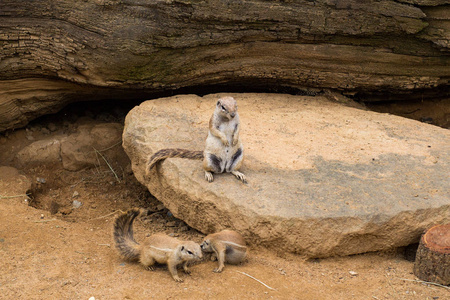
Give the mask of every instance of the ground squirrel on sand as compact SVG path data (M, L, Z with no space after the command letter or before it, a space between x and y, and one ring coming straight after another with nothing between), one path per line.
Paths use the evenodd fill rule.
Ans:
M224 263L234 264L238 264L242 262L245 258L247 253L247 247L244 238L238 233L234 231L228 230L225 230L212 234L206 236L203 241L201 245L201 249L205 252L212 252L217 257L218 263L218 268L214 269L214 272L221 272L224 268Z
M184 281L178 275L177 266L183 263L184 273L191 274L187 267L188 262L192 261L199 260L203 257L200 245L192 241L181 241L175 238L170 237L164 234L155 234L148 237L142 245L135 241L133 235L133 224L134 220L140 213L138 209L133 209L121 215L115 220L114 227L114 238L116 247L121 255L125 258L132 261L139 261L146 269L153 270L154 263L167 264L170 273L175 281L180 282Z
M244 183L247 183L245 175L238 171L243 161L243 146L239 136L240 128L240 122L236 100L232 97L227 96L219 99L216 105L215 110L209 122L209 130L205 145L204 151L194 151L182 149L162 149L153 154L148 163L147 174L154 167L157 162L165 159L174 157L194 159L203 159L203 167L205 171L205 179L209 182L213 181L213 173L220 173L227 172L231 173Z

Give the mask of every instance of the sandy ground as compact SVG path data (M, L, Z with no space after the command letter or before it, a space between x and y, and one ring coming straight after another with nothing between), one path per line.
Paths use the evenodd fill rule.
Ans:
M176 219L136 181L130 171L126 157L110 164L119 176L120 183L105 163L101 163L95 168L72 172L66 171L58 164L50 166L17 166L14 157L19 150L31 142L56 134L66 134L74 131L81 119L89 122L122 121L125 113L121 107L106 114L94 109L87 111L80 105L78 109L66 110L57 115L37 120L24 129L0 134L0 165L15 166L32 181L31 199L26 202L23 197L6 197L18 196L13 182L2 182L0 205L0 298L7 299L104 299L211 299L445 299L450 299L450 293L448 289L419 282L412 272L413 262L406 259L405 249L396 249L386 253L372 253L347 257L308 260L299 256L252 247L246 262L239 266L227 266L221 274L212 273L216 262L206 261L193 265L189 276L180 271L184 283L175 283L164 265L154 271L146 271L139 264L126 262L117 255L112 239L112 227L115 217L121 212L133 207L144 207L154 212L147 218L135 222L136 240L141 241L148 235L155 232L164 232L182 239L189 239L200 242L204 235ZM73 200L81 202L81 207L73 208Z

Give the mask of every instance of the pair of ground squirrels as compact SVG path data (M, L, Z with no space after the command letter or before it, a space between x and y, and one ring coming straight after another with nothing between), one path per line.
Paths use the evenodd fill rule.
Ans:
M204 239L201 245L191 241L182 241L168 236L164 234L155 234L148 237L142 245L136 242L133 236L133 223L136 217L140 215L139 209L132 209L116 218L114 225L114 230L113 234L116 248L125 259L132 261L139 261L146 269L153 270L154 263L167 264L170 273L175 281L180 282L184 281L178 276L177 267L182 264L185 273L190 274L188 267L189 262L201 260L203 257L202 251L207 252L213 252L218 261L218 268L214 269L214 272L222 272L225 262L231 264L238 264L244 261L247 253L247 247L245 241L241 235L235 231L227 230L208 235Z
M229 96L218 99L214 112L210 119L208 135L206 139L204 151L195 151L175 148L171 149L163 149L158 151L152 155L148 163L146 170L147 176L150 171L159 161L174 157L203 160L203 168L205 172L205 179L209 182L213 181L213 173L222 173L226 172L231 173L244 183L247 183L246 175L238 171L241 166L243 159L243 153L244 149L239 135L240 131L240 120L238 112L237 101L232 97Z

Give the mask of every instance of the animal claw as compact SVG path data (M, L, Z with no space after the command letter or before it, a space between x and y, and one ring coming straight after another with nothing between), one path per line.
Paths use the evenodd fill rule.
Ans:
M208 182L212 182L214 178L213 177L212 173L210 172L205 172L205 178Z

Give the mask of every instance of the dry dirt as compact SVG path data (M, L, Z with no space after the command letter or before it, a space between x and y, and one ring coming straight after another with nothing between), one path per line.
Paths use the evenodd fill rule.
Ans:
M67 134L74 131L81 122L101 122L122 121L129 107L112 106L106 114L102 106L76 104L55 115L44 117L28 125L27 128L0 134L0 166L14 166L33 182L29 202L24 201L22 197L3 197L14 196L14 188L0 191L0 274L0 298L7 299L106 299L207 299L211 298L222 299L450 299L450 293L448 289L419 282L412 272L413 265L405 249L396 249L389 252L310 260L295 255L275 252L266 249L252 247L246 263L240 266L227 266L221 274L212 273L216 263L207 261L191 266L191 277L180 272L184 282L176 283L169 274L166 267L162 266L153 271L146 271L138 264L126 262L118 256L112 241L112 228L114 217L132 207L144 207L154 212L147 218L138 220L135 225L137 241L154 232L164 232L183 239L191 239L200 243L203 235L175 218L135 180L126 157L110 163L111 168L100 160L98 167L74 172L65 171L60 164L19 166L14 158L16 153L31 142L57 134ZM81 207L73 208L73 200L81 202Z

